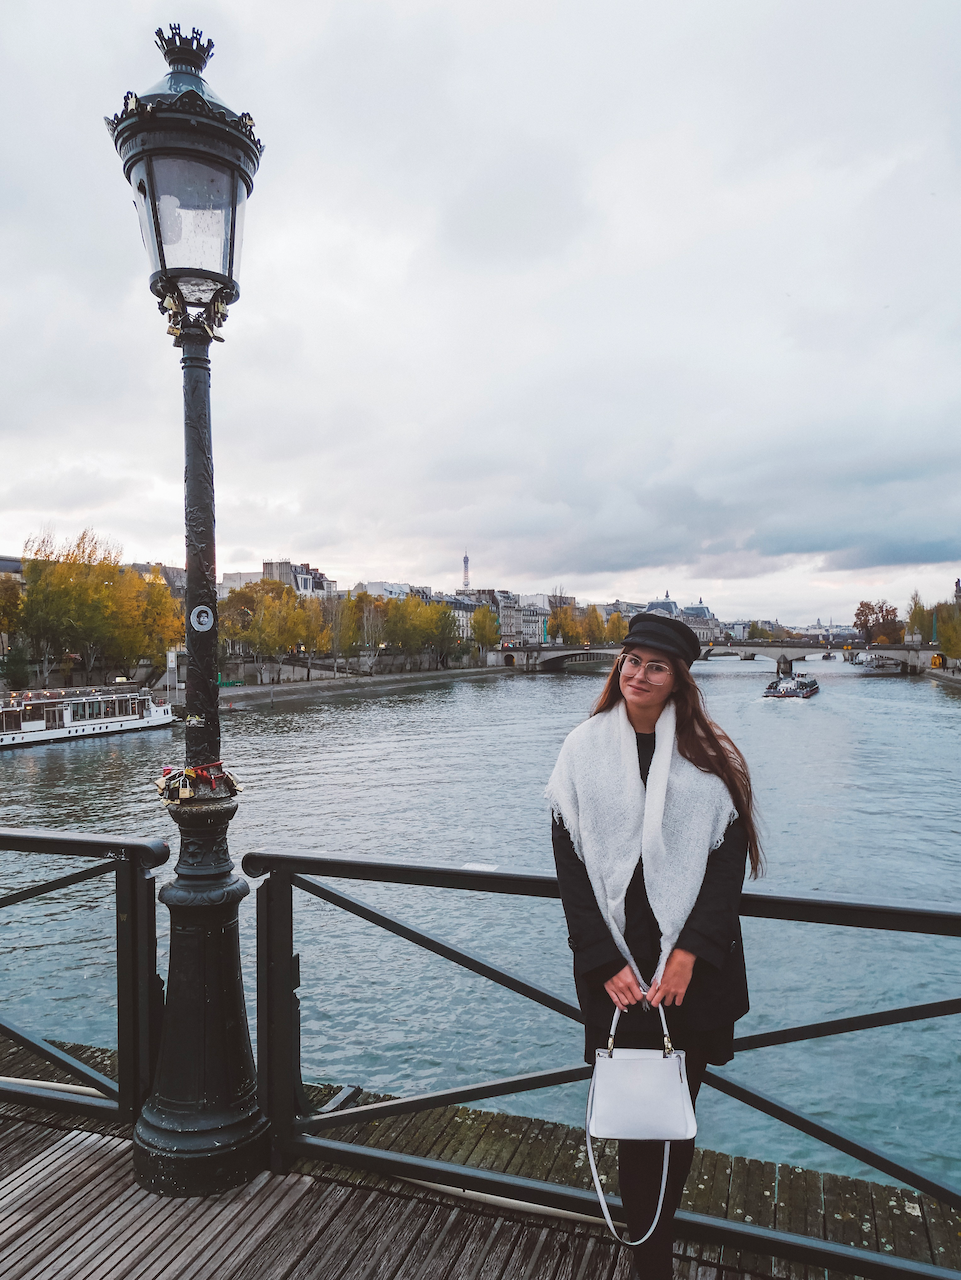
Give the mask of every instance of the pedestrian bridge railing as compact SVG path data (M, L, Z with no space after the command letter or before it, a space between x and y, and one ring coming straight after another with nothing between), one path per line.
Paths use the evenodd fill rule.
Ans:
M20 852L42 867L44 855L76 859L84 864L78 871L0 896L0 911L101 876L114 877L116 917L118 1077L116 1082L53 1044L5 1018L0 1009L0 1034L72 1078L74 1085L0 1077L0 1101L106 1121L133 1124L149 1091L158 1048L163 1006L163 985L156 966L155 884L150 872L170 858L167 842L106 835L0 828L0 852Z
M411 1179L600 1218L599 1206L590 1191L323 1137L333 1127L587 1080L591 1070L583 1061L523 1075L359 1106L347 1106L358 1090L345 1090L318 1113L310 1109L300 1072L299 958L294 950L293 893L295 889L339 908L574 1021L583 1022L578 1006L508 971L410 925L315 877L558 899L559 892L555 876L341 858L248 853L242 867L253 879L266 876L257 891L257 1028L260 1105L271 1121L274 1170L283 1171L299 1158L321 1160L390 1177ZM961 1280L960 1272L796 1234L691 1212L677 1213L678 1235L877 1280L906 1276ZM906 907L745 892L740 903L742 916L945 937L961 937L961 912L932 907ZM961 1188L942 1183L850 1133L825 1124L733 1077L709 1070L704 1083L950 1206L961 1207ZM961 1013L961 997L796 1026L735 1039L736 1053ZM620 1200L609 1196L612 1213L619 1215Z

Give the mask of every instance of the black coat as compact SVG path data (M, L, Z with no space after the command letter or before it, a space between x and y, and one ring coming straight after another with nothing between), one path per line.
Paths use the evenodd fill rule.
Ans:
M700 1048L712 1063L730 1060L734 1022L748 1012L749 1004L738 908L746 864L747 842L743 824L736 818L727 829L723 842L710 854L700 892L675 945L697 956L691 981L681 1006L665 1009L671 1033L679 1048ZM594 1048L606 1043L615 1006L602 985L626 964L597 905L586 868L576 854L568 830L555 819L552 834L559 887L569 931L568 942L574 954L574 975L578 998L586 1023L586 1059L592 1063ZM644 978L649 980L656 968L660 949L660 932L647 896L640 859L627 891L625 940ZM639 1009L630 1011L627 1039L618 1031L618 1043L657 1044L660 1023L655 1014L641 1014ZM639 766L646 784L654 747L654 735L637 735Z

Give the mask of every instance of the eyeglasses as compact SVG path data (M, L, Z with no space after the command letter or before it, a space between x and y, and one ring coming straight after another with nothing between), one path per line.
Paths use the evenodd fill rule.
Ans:
M657 685L666 682L673 674L671 666L665 662L655 661L643 662L631 653L621 654L617 661L620 672L630 678L645 676L650 683Z

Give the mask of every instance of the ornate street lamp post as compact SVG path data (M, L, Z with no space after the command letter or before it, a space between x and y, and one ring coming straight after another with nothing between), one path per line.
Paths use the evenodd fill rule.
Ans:
M227 846L227 827L237 808L235 784L221 763L217 676L217 619L209 348L237 296L244 210L263 151L249 115L232 112L201 78L214 46L195 29L188 38L172 25L169 36L158 30L157 41L169 65L168 75L144 95L126 94L122 113L106 120L134 196L151 270L150 285L182 357L184 391L186 564L186 758L184 770L157 784L182 837L176 876L159 894L172 915L167 999L159 1059L153 1089L134 1130L134 1167L139 1184L160 1194L189 1196L212 1193L245 1183L268 1164L267 1122L259 1109L240 967L238 907L249 886L234 874Z

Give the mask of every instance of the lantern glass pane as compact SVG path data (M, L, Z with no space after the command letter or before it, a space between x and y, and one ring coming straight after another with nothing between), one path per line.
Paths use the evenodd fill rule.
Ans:
M142 238L150 263L152 273L160 270L160 261L156 241L155 227L149 193L147 166L143 161L133 167L130 179L139 220Z
M229 271L231 212L234 183L231 170L196 160L158 157L153 163L158 215L166 269L193 268L227 277ZM199 277L195 280L181 278L179 282L186 302L208 302L218 285Z
M236 222L235 226L233 266L231 276L234 281L239 281L241 253L243 241L244 221L247 194L245 183L238 177L236 182L237 192Z

